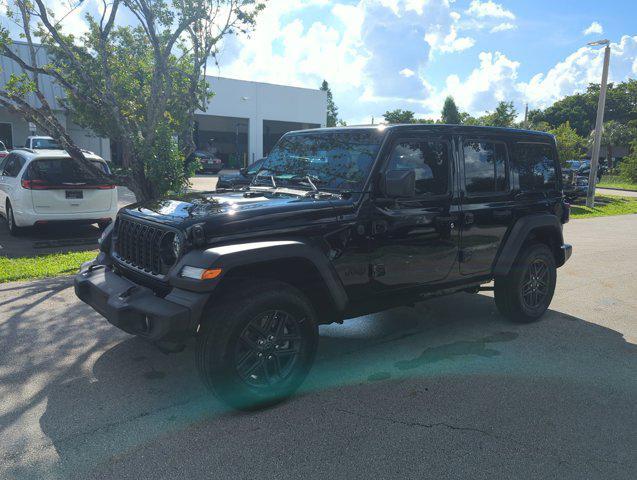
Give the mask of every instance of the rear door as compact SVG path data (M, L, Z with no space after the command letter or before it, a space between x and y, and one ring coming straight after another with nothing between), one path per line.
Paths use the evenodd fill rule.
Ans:
M97 166L72 159L63 158L46 158L33 161L29 166L25 175L25 188L30 188L34 210L39 213L58 214L87 213L95 213L109 211L112 205L114 184L106 173Z
M490 274L493 264L502 241L514 220L514 194L510 185L509 162L509 149L507 143L496 137L465 138L460 141L460 149L462 176L461 182L462 190L462 219L460 262L460 274L464 276L477 276Z

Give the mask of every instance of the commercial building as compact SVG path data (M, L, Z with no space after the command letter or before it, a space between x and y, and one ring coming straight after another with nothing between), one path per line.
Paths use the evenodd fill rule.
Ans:
M214 94L205 111L196 112L196 128L194 137L199 149L211 148L229 166L239 166L245 162L249 163L267 154L282 135L290 130L324 127L326 121L327 101L326 92L319 90L210 76L206 76ZM107 159L117 160L117 145L107 139L99 137L73 123L64 110L59 100L64 94L63 90L48 77L42 76L41 88L47 100L76 143L81 147L90 150ZM5 109L0 107L0 138L9 149L23 145L28 135L41 134L37 127ZM0 57L0 85L4 85L13 73L22 73L21 67L5 57ZM27 58L26 44L16 42L12 48L23 58ZM42 65L47 63L46 52L42 47L38 52L38 60ZM31 97L30 101L34 106L38 100Z

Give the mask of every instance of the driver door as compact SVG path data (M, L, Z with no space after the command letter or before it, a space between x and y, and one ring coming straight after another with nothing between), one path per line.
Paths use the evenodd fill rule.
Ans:
M376 199L374 206L373 231L373 254L371 272L373 282L378 290L418 287L445 281L456 266L459 247L458 219L460 215L459 203L453 201L453 169L452 142L450 136L434 136L423 133L395 139L385 165L385 170L415 170L415 197L400 199Z

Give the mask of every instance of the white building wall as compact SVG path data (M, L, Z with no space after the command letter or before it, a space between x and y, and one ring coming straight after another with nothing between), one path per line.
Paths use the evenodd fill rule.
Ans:
M231 79L208 76L207 78L215 95L209 102L206 111L196 113L203 114L247 118L249 122L249 143L250 161L263 157L263 120L270 120L316 124L324 127L326 123L327 101L326 92L318 90Z

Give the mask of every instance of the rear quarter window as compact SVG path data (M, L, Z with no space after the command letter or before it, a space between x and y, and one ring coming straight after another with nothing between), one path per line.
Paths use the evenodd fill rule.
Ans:
M555 150L553 146L549 144L539 143L516 143L513 148L513 153L511 161L512 170L517 174L520 191L553 191L558 190L557 175L557 159Z

